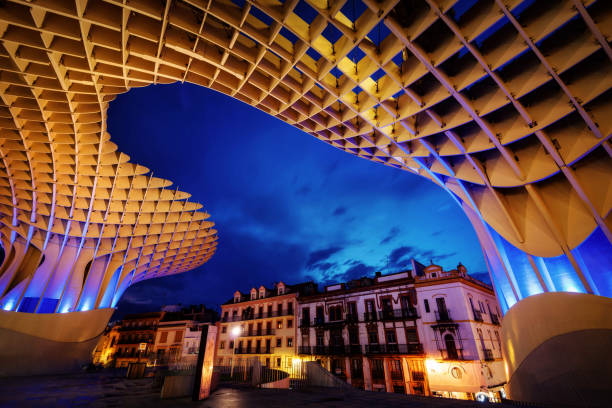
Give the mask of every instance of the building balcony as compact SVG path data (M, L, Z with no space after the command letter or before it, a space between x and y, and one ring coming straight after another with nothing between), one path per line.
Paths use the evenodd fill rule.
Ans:
M298 349L298 353L308 355L359 355L363 354L363 350L361 345L333 345L331 346L300 346Z
M407 344L371 344L365 345L365 354L389 354L412 355L416 355L423 354L423 347L421 343L411 343Z
M274 348L272 347L263 347L259 348L255 347L250 348L246 347L248 348L235 348L234 350L234 354L273 354L274 352Z
M496 325L500 325L501 324L499 318L497 314L493 314L491 313L490 315L492 324Z
M483 349L484 359L486 361L492 361L494 360L494 356L492 350L488 349Z
M462 349L451 350L443 349L444 350L440 350L443 359L446 360L467 360L464 355Z
M142 326L122 326L118 328L119 333L120 332L135 331L155 331L157 327L158 326L152 325L144 325Z
M271 336L275 335L275 329L263 329L261 330L257 330L247 331L243 333L238 337L245 337L266 336Z
M397 309L393 310L384 310L378 312L378 316L380 321L391 321L406 320L417 319L419 316L416 309Z
M479 322L483 322L483 319L482 312L478 310L474 309L472 310L473 312L474 320Z
M258 313L249 313L243 314L239 316L229 316L225 317L225 316L221 318L221 322L232 322L252 320L271 318L277 317L288 316L294 316L294 310L287 310L275 311L270 313L266 312Z

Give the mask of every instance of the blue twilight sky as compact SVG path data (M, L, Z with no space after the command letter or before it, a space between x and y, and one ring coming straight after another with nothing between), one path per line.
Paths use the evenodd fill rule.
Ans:
M172 180L179 189L193 194L191 200L202 203L219 230L218 251L206 265L188 273L142 282L128 289L118 305L119 314L135 311L154 310L162 305L202 303L214 306L228 300L236 289L246 291L261 284L269 286L279 280L294 283L312 279L321 284L370 275L379 270L385 273L402 269L412 256L426 265L432 260L446 268L454 268L460 260L471 273L488 280L485 263L474 230L462 211L446 192L431 182L418 176L365 160L336 149L271 116L222 94L190 84L173 84L134 89L111 102L108 123L111 140L135 162L150 168L155 176Z

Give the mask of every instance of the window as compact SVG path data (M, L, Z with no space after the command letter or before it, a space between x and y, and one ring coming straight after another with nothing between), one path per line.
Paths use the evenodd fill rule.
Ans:
M357 310L356 303L354 302L350 302L348 303L347 304L347 320L357 321L358 320L357 315Z
M282 338L276 338L276 347L281 347L282 345Z
M293 321L292 319L288 319L287 322L287 328L292 328L293 326Z
M219 348L221 349L225 349L225 341L221 341L220 344Z
M335 321L342 320L342 307L338 305L339 306L333 306L329 308L329 321Z
M288 314L292 315L293 313L293 302L288 302L287 307L287 314Z
M430 308L429 304L428 299L425 299L424 302L425 311L428 313L430 312Z
M223 320L226 321L228 320L228 313L229 312L225 311L223 316Z
M349 340L350 344L359 344L359 335L358 328L356 327L349 327L348 330L349 336Z
M384 381L385 376L384 371L383 360L379 359L372 359L371 361L370 359L371 365L371 370L372 378L375 379L379 379L377 380L383 379Z
M316 309L316 323L319 324L323 323L324 321L324 310L322 306L317 306Z
M389 329L391 330L386 330L385 335L387 344L388 343L395 344L397 343L397 339L395 329Z
M287 367L291 367L292 365L292 359L293 358L289 357L287 359Z
M250 299L253 300L255 300L257 296L257 292L254 290L252 291L251 292Z
M233 349L234 347L234 342L232 339L229 343L229 349Z
M232 313L232 318L235 322L235 320L237 316L237 310L233 310Z
M497 339L498 346L501 352L501 345L500 336L498 331L495 331L496 341Z
M374 330L369 330L368 333L368 340L370 344L378 344L378 332L375 328Z
M293 338L291 337L287 337L287 347L293 347Z
M259 298L261 299L265 297L265 291L264 289L260 289L259 294Z
M277 329L282 329L283 327L283 322L282 320L278 320L277 323Z
M324 337L322 333L317 333L316 336L316 345L319 346L324 346Z
M272 304L269 304L267 307L267 317L271 317L273 313L273 308Z
M495 346L494 344L492 335L490 330L486 330L488 331L489 338L491 342L492 349L495 350Z
M305 307L303 308L302 309L302 323L301 325L305 327L309 326L310 320L310 309L309 307Z
M419 339L417 329L416 327L409 327L407 328L406 329L406 341L408 344L413 343L419 343Z
M309 346L309 333L303 333L302 336L302 345L305 346Z
M162 331L160 337L160 343L165 343L167 342L168 332L164 331Z
M282 314L282 305L283 305L282 303L278 303L277 306L277 312L280 317Z
M227 326L222 326L221 331L221 333L226 333L227 331Z
M276 358L276 365L277 367L281 367L281 358L279 357L280 358Z
M236 303L240 302L240 295L238 294L237 293L234 297L234 303Z

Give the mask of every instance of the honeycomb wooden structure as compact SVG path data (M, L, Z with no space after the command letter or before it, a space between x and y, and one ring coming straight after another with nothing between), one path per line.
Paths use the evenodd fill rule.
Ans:
M107 109L114 97L134 87L186 81L217 90L283 120L345 152L426 177L448 191L465 208L530 257L566 256L588 293L593 288L572 251L597 228L611 242L612 174L612 49L612 4L607 1L560 0L556 1L349 0L343 1L311 0L103 0L5 0L0 6L0 181L2 241L8 255L1 270L0 287L5 309L10 297L15 308L31 298L38 311L46 299L57 299L55 311L84 309L84 295L93 284L91 306L110 305L119 288L103 299L118 269L113 286L190 269L205 262L215 250L216 233L211 222L184 193L166 188L170 183L145 175L147 169L129 162L127 156L117 152L106 131Z

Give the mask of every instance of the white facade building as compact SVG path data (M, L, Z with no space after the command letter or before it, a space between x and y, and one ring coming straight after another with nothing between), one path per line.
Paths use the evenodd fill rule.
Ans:
M372 278L364 278L325 287L323 292L299 299L298 353L304 360L318 360L330 371L357 387L367 390L441 396L470 399L482 396L497 400L500 396L497 392L507 382L500 346L500 315L496 299L490 286L470 277L462 264L455 270L445 272L437 265L424 266L413 260L412 270L386 275L378 273Z

